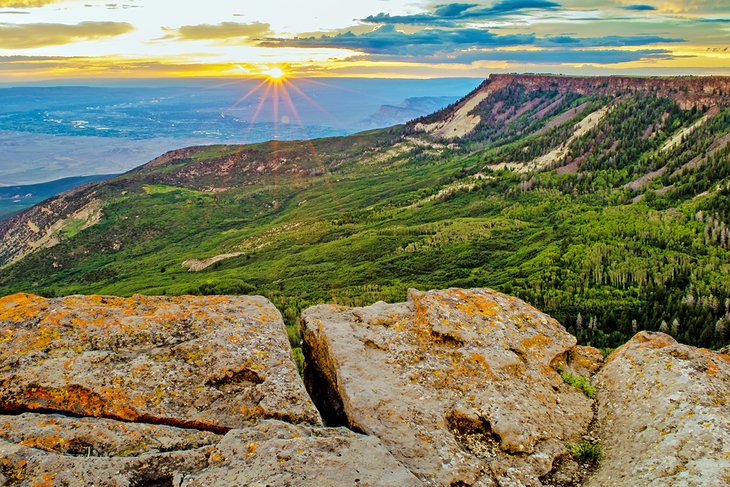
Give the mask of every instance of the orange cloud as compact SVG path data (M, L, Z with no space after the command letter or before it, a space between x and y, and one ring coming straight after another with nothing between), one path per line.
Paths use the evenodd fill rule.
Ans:
M68 44L81 41L119 36L135 29L131 24L119 22L82 22L74 25L51 23L14 24L0 24L0 48L7 49L23 49Z
M176 29L164 29L169 34L164 38L169 39L192 40L216 40L257 37L266 35L270 33L270 25L267 23L254 22L250 23L223 22L219 24L214 24L186 25Z
M0 0L0 8L28 8L39 7L54 3L57 3L64 0Z

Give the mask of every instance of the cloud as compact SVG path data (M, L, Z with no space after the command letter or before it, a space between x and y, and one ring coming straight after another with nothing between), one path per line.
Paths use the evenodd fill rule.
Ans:
M169 39L194 40L213 40L262 37L270 33L270 24L257 22L249 23L223 22L222 23L213 25L209 24L191 25L187 25L174 29L163 29L169 34L164 38Z
M0 0L0 8L29 8L40 7L54 3L58 3L64 0Z
M399 32L393 25L384 25L372 31L359 34L349 32L328 36L285 39L268 39L259 45L269 47L343 48L373 54L398 55L404 60L415 56L456 53L470 49L522 46L580 48L643 46L664 43L684 42L683 39L648 35L587 37L558 36L538 37L533 34L521 34L499 35L484 29L470 28L452 29L428 28L412 33Z
M650 5L640 4L635 4L637 5L632 5L622 6L621 8L625 10L636 11L655 11L658 9L655 7Z
M447 27L460 25L465 22L494 19L510 15L523 13L530 10L554 10L560 7L558 3L548 0L502 0L489 7L484 7L477 4L454 3L436 6L432 12L421 14L394 16L384 13L369 16L361 21L376 24L403 24Z
M574 47L632 47L659 44L687 42L681 38L671 38L659 36L643 35L623 36L615 35L607 36L588 38L577 38L569 36L552 36L541 39L535 44L543 46L558 45Z
M670 51L662 49L649 49L632 51L616 50L556 49L545 49L543 50L471 50L449 55L420 56L410 60L411 62L429 64L463 64L467 65L483 61L500 61L518 64L613 64L631 62L643 60L666 60L675 58ZM366 59L373 61L394 61L394 56L371 56Z
M533 43L536 39L533 34L521 34L497 35L485 29L468 28L447 30L443 29L426 29L410 34L398 31L393 25L384 25L372 31L360 34L348 32L331 36L311 37L287 39L268 39L259 45L266 47L292 47L335 48L350 49L370 53L400 54L405 56L422 54L437 51L445 51L460 47L466 48L476 46L503 47L507 46L526 45Z
M134 27L129 23L117 22L82 22L74 25L51 23L12 24L0 24L0 48L9 49L23 49L68 44L81 41L99 39L118 36L132 31Z

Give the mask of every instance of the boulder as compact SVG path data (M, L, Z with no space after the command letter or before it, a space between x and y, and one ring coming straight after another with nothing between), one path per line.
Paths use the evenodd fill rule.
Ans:
M599 431L604 442L603 457L598 470L587 485L600 486L672 485L705 486L730 485L730 356L677 343L672 337L659 332L640 332L610 356L604 368L597 374Z
M209 463L210 447L203 447L196 450L147 453L138 456L118 457L99 457L83 455L61 455L0 440L0 485L9 485L19 487L85 486L94 487L172 486L174 479L184 473L198 471L205 468Z
M214 449L210 458L210 466L202 472L181 476L180 487L239 486L259 485L284 486L356 486L387 487L392 486L409 487L423 484L392 456L377 438L354 433L344 428L322 428L290 424L272 420L267 420L246 429L230 431Z
M274 420L264 420L242 429L231 430L225 436L167 426L150 425L95 418L69 418L56 415L27 414L2 418L0 446L0 485L14 485L20 487L61 486L65 485L122 487L153 486L192 487L262 485L291 486L354 485L415 487L422 484L386 450L377 438L357 434L343 428L324 428L292 424Z
M192 450L217 444L223 436L211 432L160 425L140 423L132 423L100 418L75 418L54 414L25 413L20 415L8 416L0 416L0 439L21 446L64 455L90 457L130 457L153 453L188 450Z
M519 300L487 289L453 290L421 292L410 290L407 303L393 304L378 303L364 308L348 308L324 304L304 311L302 323L303 349L308 358L304 379L327 424L342 425L378 437L396 458L427 485L540 485L539 478L550 473L555 460L566 455L566 442L578 440L593 418L592 402L580 391L564 383L554 366L565 361L577 341L555 320Z
M98 296L75 296L56 299L20 294L0 299L0 411L11 413L30 411L50 411L74 415L197 428L221 433L263 418L275 418L297 423L321 424L321 420L298 375L280 313L264 297L143 297L122 298Z

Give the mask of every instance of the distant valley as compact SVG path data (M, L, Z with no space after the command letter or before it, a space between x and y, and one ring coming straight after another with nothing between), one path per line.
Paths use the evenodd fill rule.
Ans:
M31 86L0 89L0 146L4 147L0 160L0 185L34 184L67 177L125 172L169 150L192 145L260 142L272 139L289 140L344 135L406 122L447 105L478 84L476 79L398 80L332 79L324 82L301 79L289 82L286 96L291 100L274 111L274 97L258 81L246 80L153 80L119 86Z

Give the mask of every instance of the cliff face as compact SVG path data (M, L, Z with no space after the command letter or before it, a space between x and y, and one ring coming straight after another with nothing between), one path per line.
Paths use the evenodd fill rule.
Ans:
M577 93L587 95L606 96L604 95L616 96L631 93L644 93L658 97L674 99L683 109L730 105L730 78L726 76L672 77L628 77L614 76L580 77L548 75L527 75L493 74L485 84L493 85L492 89L502 88L511 85L518 84L529 90L556 90L562 93Z
M50 300L26 294L0 299L0 484L21 486L90 485L128 486L351 485L391 486L446 485L500 486L575 485L724 485L730 476L728 411L730 356L680 345L661 333L640 333L605 362L598 350L579 346L558 322L519 300L485 289L410 292L408 302L349 309L325 304L305 311L302 320L308 394L296 371L279 312L262 297L188 297L172 298L75 296ZM598 448L603 444L602 460L578 454L575 444Z
M681 109L697 108L701 110L730 105L730 77L724 76L692 77L625 77L615 76L593 77L580 77L549 75L493 74L471 93L457 103L431 115L415 120L407 126L412 133L427 133L439 139L457 140L478 132L479 127L492 127L485 133L494 135L497 127L507 127L525 113L531 114L532 122L537 124L550 118L561 123L565 122L576 113L564 119L560 117L570 115L571 101L582 94L596 98L606 96L617 98L639 94L650 97L674 100Z

